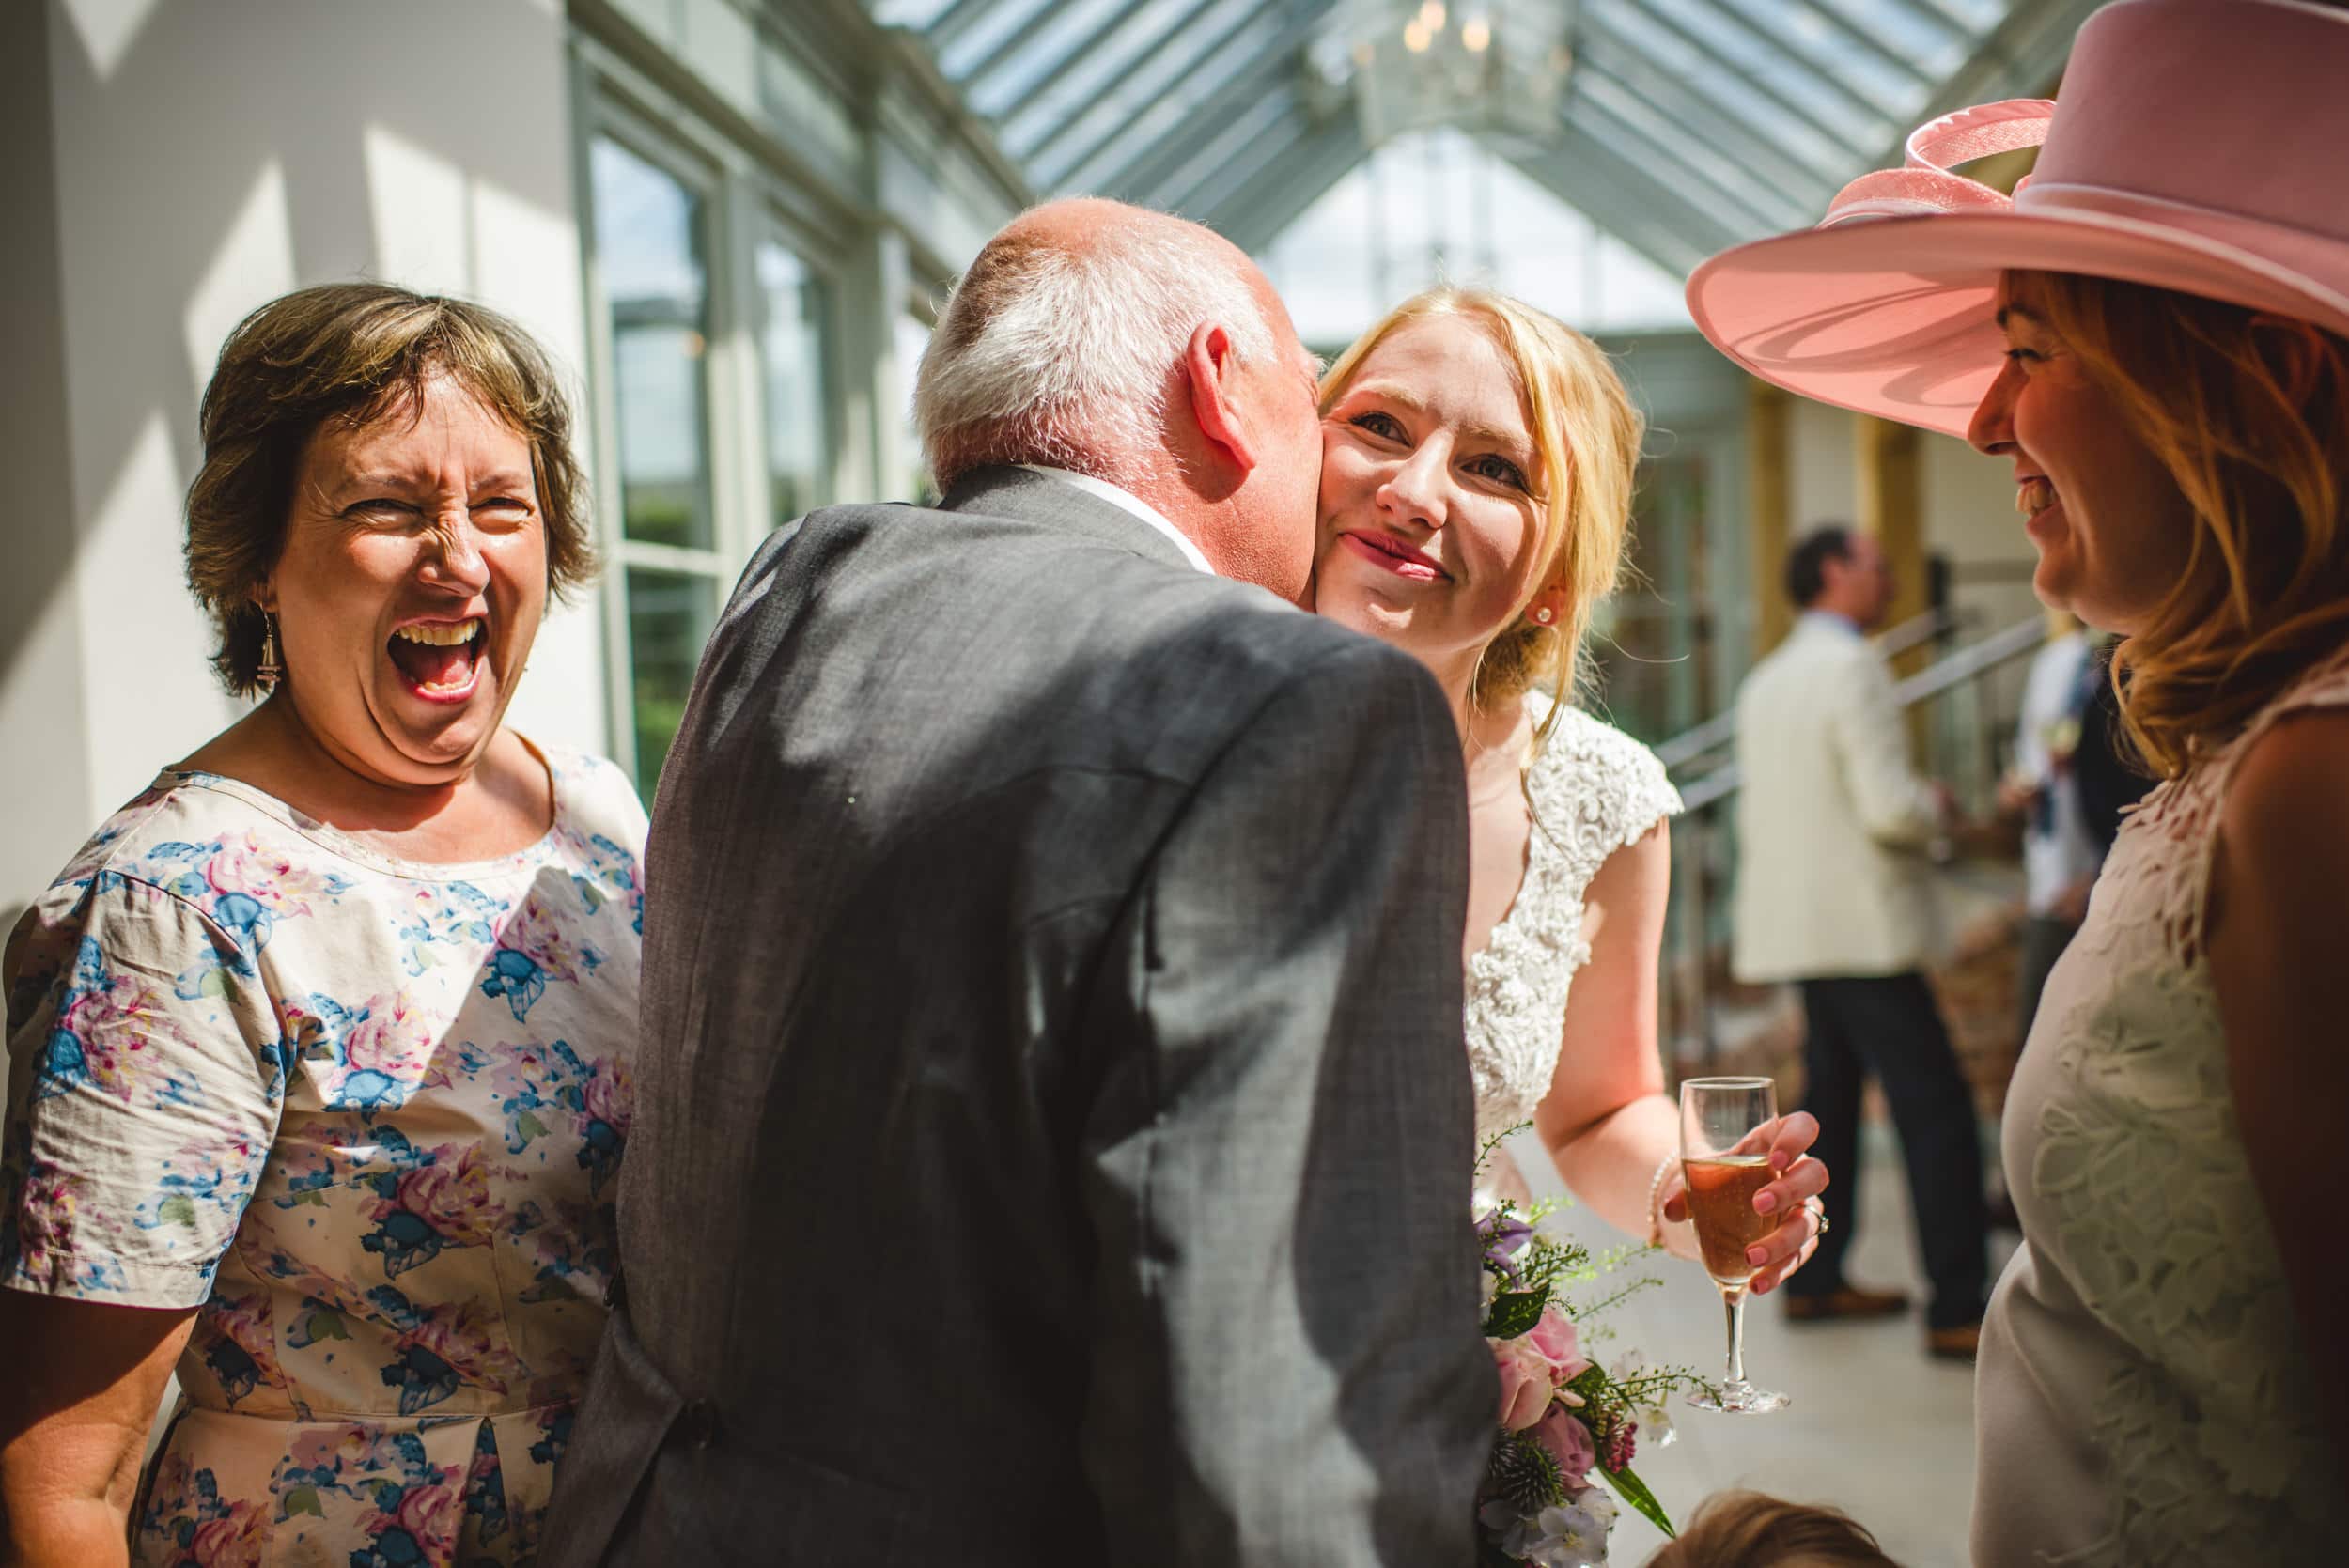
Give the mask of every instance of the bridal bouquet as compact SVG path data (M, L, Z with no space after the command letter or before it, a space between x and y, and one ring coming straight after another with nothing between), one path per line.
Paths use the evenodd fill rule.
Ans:
M1688 1369L1644 1369L1635 1355L1623 1357L1610 1372L1582 1353L1582 1336L1600 1312L1657 1281L1641 1279L1585 1307L1568 1301L1564 1287L1601 1278L1587 1248L1545 1234L1538 1226L1550 1205L1521 1212L1506 1199L1481 1203L1476 1225L1485 1279L1485 1328L1500 1374L1500 1421L1478 1501L1480 1565L1536 1564L1541 1568L1603 1568L1618 1498L1670 1535L1674 1532L1663 1507L1629 1467L1642 1424L1657 1445L1670 1440L1671 1425L1662 1406L1670 1392L1703 1381Z

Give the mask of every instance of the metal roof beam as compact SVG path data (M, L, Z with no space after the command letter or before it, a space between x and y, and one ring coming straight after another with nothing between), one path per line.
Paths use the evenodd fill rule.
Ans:
M1832 5L1817 0L1802 0L1802 8L1819 19L1849 45L1870 54L1922 87L1934 86L1936 81L1921 68L1877 37L1854 23Z
M1130 85L1134 77L1156 62L1207 12L1223 0L1198 0L1173 20L1145 44L1136 57L1110 75L1081 104L1063 117L1045 136L1019 151L1018 156L1032 168L1122 87ZM1098 143L1066 168L1081 166L1102 144ZM1115 135L1124 129L1123 124L1110 134Z
M1672 94L1681 101L1668 104L1658 93L1670 90L1670 79L1643 59L1629 71L1610 56L1594 54L1587 46L1580 56L1579 67L1607 78L1652 110L1711 139L1720 152L1798 210L1822 210L1840 186L1838 179L1768 143L1767 129L1740 119L1730 111L1686 90ZM1797 178L1797 184L1788 184L1789 175Z
M1283 166L1263 170L1258 178L1201 217L1242 250L1253 253L1263 250L1367 156L1356 118L1344 116L1326 125L1285 153Z
M1196 219L1241 192L1258 174L1309 138L1312 124L1303 105L1293 99L1276 115L1255 114L1235 119L1161 189L1172 197L1151 200L1150 205ZM1229 147L1229 156L1218 156Z
M1856 148L1846 132L1827 123L1798 100L1758 76L1719 51L1714 44L1662 11L1648 9L1641 12L1643 19L1666 31L1705 59L1819 133L1832 146L1851 149L1855 176L1860 170L1858 166L1864 153ZM1636 54L1644 54L1637 40L1617 30L1611 20L1595 7L1583 12L1584 25L1595 25L1621 47Z
M1105 44L1136 17L1159 0L1129 0L1063 55L1046 73L1024 91L1022 102L1006 109L999 120L1007 143L1011 122L1033 105L1042 101L1075 67L1098 57ZM1119 73L1112 70L1108 75L1112 83Z
M1110 194L1154 189L1177 171L1188 155L1183 144L1198 140L1198 127L1217 125L1253 93L1268 89L1278 76L1298 70L1297 51L1317 23L1320 8L1292 13L1292 22L1272 40L1259 51L1254 62L1191 106L1175 126L1159 135L1154 146L1143 149L1095 188ZM1101 145L1103 151L1157 108L1181 85L1179 76ZM1252 15L1215 46L1219 53L1261 15ZM1069 173L1093 162L1096 154L1070 167Z
M1812 63L1773 39L1759 23L1717 0L1685 0L1746 35L1750 40L1795 67L1859 111L1873 118L1897 119L1898 111L1859 94L1836 76ZM1652 10L1648 13L1665 19Z
M931 46L934 57L941 54L961 36L1005 0L955 0L921 31Z
M984 58L963 75L961 82L967 100L974 98L982 91L985 79L1023 52L1038 33L1058 18L1061 8L1058 5L1040 4Z
M1675 190L1658 183L1653 171L1642 169L1579 128L1563 127L1554 150L1533 158L1517 147L1499 148L1516 169L1669 273L1683 277L1706 256L1752 236L1728 225Z
M1654 184L1688 191L1735 223L1743 218L1743 232L1749 236L1781 232L1805 220L1758 207L1748 194L1630 122L1588 94L1578 94L1568 123L1580 125L1593 140L1609 141L1617 146L1633 147L1668 162L1683 173L1677 178L1656 172L1648 177ZM1587 122L1593 116L1607 122L1596 126ZM1686 184L1672 184L1673 179L1685 177Z

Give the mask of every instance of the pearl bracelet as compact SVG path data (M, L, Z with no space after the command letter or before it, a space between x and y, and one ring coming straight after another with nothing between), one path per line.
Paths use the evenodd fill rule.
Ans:
M1662 1185L1667 1175L1678 1159L1677 1152L1668 1152L1657 1164L1650 1184L1647 1205L1651 1220L1648 1246L1660 1248L1664 1243L1663 1231L1664 1221L1660 1212L1660 1197Z

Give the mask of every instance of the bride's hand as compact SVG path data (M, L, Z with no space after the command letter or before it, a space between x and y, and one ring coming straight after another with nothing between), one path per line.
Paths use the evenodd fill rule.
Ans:
M1785 1221L1749 1250L1749 1258L1759 1265L1748 1286L1753 1295L1766 1294L1810 1260L1824 1224L1823 1207L1813 1200L1827 1188L1831 1177L1827 1166L1804 1153L1818 1138L1819 1126L1810 1113L1798 1110L1781 1119L1768 1149L1769 1163L1783 1174L1756 1193L1754 1203L1758 1213L1787 1215ZM1683 1223L1689 1218L1684 1192L1675 1172L1660 1210L1668 1222Z

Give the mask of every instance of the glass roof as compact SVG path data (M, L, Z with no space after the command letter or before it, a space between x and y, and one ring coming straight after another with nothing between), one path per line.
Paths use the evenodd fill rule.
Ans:
M2096 0L867 0L879 21L914 31L1040 194L1083 192L1112 195L1199 219L1260 251L1380 147L1445 128L1462 133L1655 265L1675 274L1724 245L1816 221L1843 182L1892 160L1913 124L1956 104L2042 91L2058 74L2070 36Z

